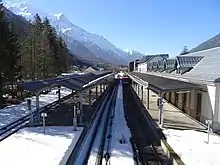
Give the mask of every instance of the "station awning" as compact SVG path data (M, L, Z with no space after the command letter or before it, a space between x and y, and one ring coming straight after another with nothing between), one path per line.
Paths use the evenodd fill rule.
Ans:
M147 82L148 84L148 88L156 92L156 93L180 91L188 91L194 89L204 89L204 86L200 85L201 84L196 84L182 81L178 80L172 79L167 78L154 75L144 74L146 73L133 72L129 72L128 75L131 79L135 79L137 83L141 80ZM138 83L141 85L144 85L140 83Z
M41 80L32 81L19 83L17 85L22 88L31 92L36 93L42 92L42 91L55 86L63 86L70 89L77 91L81 91L84 90L84 86L87 84L89 84L89 88L90 87L92 86L88 83L95 81L93 80L99 79L106 78L105 76L111 75L111 72L107 71L103 71L105 72L100 72L96 74L91 73L83 74L78 74L70 75L59 77ZM92 85L96 85L96 83L100 83L100 81L96 81L98 82L92 84ZM87 87L88 89L88 86Z

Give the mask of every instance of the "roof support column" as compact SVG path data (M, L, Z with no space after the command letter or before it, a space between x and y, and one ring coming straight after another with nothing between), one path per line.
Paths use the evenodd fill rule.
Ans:
M164 93L160 92L160 95L158 99L159 113L159 124L162 128L163 126L163 109L164 111L163 107L164 103L163 98L163 94Z
M103 91L102 89L103 93L105 90L105 84L103 84L102 87Z
M79 119L81 124L82 124L84 119L83 106L82 93L82 92L77 93L79 94L79 100L80 108L79 106L80 112L80 118Z
M147 88L147 108L149 111L149 105L150 99L149 88Z
M58 89L57 93L58 91L58 97L59 109L60 111L61 98L61 87L59 85Z
M132 86L134 90L135 88L135 83L132 79Z
M100 95L102 92L102 84L100 84Z
M98 84L96 87L96 101L98 97Z
M40 114L39 109L40 111L39 104L39 97L40 93L38 91L36 94L36 122L39 123L40 121Z
M92 90L90 88L89 93L89 107L91 110L91 106L92 102L91 104L91 98Z
M137 92L136 83L135 81L134 83L134 88L135 92Z
M141 101L143 102L144 97L143 99L144 89L144 88L145 87L141 86Z
M135 81L135 91L137 95L137 83Z
M77 131L77 111L76 113L77 109L76 105L74 105L73 108L73 131Z

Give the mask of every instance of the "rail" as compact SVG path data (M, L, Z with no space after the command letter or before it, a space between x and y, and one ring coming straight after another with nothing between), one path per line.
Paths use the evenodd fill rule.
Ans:
M76 160L78 151L80 150L80 146L81 147L85 137L87 136L88 132L91 128L93 123L97 116L100 109L100 108L109 96L114 85L115 84L111 84L107 89L108 90L105 90L99 98L100 100L97 102L94 103L98 105L93 105L91 106L95 106L95 111L89 123L84 127L83 132L82 132L80 137L75 146L66 164L67 165L72 165Z
M110 131L112 127L112 124L110 125L109 121L111 121L110 119L112 115L109 114L112 114L114 112L115 108L115 102L117 94L117 88L114 89L111 99L109 100L109 104L105 111L106 113L104 115L102 120L103 124L103 130L96 134L96 138L99 138L100 136L98 135L100 134L101 135L101 141L100 141L98 154L96 160L96 165L102 165L102 162L105 161L107 162L108 161L110 157L110 153L108 151L110 150L110 146L111 138L108 138L111 136L111 132ZM99 128L102 127L100 124L99 127ZM108 136L107 133L110 133ZM96 147L97 146L93 147L96 148Z
M98 145L94 148L98 148L98 152L95 158L95 164L101 164L103 158L104 158L103 154L104 152L105 140L108 122L108 115L112 109L112 104L116 94L117 88L115 85L112 91L111 89L107 94L99 108L97 112L96 116L94 116L93 120L86 134L76 155L75 154L75 159L72 164L82 165L87 164L92 155L93 148L95 144Z

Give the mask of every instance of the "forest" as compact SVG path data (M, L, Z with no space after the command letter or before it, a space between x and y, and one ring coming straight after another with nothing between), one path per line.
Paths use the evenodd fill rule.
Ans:
M28 96L20 89L18 89L16 84L19 82L35 80L48 78L57 76L64 72L68 72L73 62L73 60L69 53L66 45L62 38L58 36L55 30L51 25L49 20L47 18L41 19L38 14L36 14L34 20L28 22L27 28L23 30L21 35L21 31L22 30L18 31L16 25L5 17L5 11L3 5L4 4L0 4L0 107L6 106L10 100L15 102L22 99Z

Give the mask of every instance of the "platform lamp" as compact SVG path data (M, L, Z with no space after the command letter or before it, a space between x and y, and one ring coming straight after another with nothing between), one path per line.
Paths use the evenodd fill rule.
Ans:
M73 131L77 131L77 110L78 112L77 104L74 104L73 107Z
M159 111L159 124L162 128L163 126L163 107L165 102L163 100L162 93L161 93L159 98L157 100L157 104Z
M207 142L209 145L209 140L210 132L211 132L210 128L212 124L212 120L207 120L204 122L208 125L207 136Z
M43 118L43 132L45 133L46 122L45 119L47 117L47 113L41 113L41 117Z

